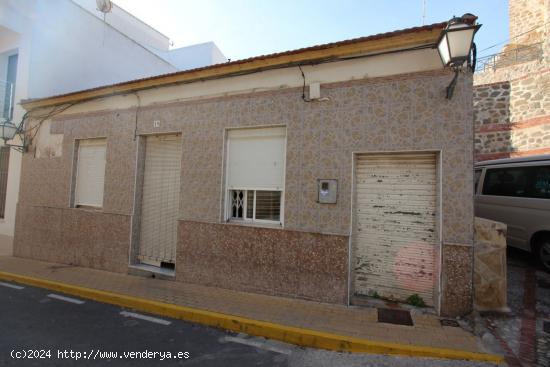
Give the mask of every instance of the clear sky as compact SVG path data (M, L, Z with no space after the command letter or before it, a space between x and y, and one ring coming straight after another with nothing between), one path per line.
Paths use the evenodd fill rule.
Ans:
M224 0L113 0L116 4L140 18L166 35L179 47L213 40L226 56L233 60L359 37L422 25L423 0ZM506 41L508 37L508 0L426 0L426 24L441 22L468 12L475 14L483 26L477 35L478 57L498 52L502 45L483 51L487 47Z

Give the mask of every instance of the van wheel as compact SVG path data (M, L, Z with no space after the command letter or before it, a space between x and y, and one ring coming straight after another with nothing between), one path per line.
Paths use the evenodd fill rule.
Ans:
M542 238L541 239L537 245L537 250L536 254L539 261L546 271L550 272L550 237L547 236Z

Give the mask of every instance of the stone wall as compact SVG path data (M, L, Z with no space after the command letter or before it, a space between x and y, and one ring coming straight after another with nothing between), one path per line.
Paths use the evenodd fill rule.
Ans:
M537 29L533 32L525 33L527 31L535 28L543 24L547 21L548 13L548 0L509 0L509 17L510 21L509 28L509 37L514 44L529 44L544 41L544 29Z
M524 152L545 153L545 149L550 148L550 95L548 91L550 87L550 72L542 75L514 80L474 86L474 118L476 131L475 144L475 149L478 160L509 156L520 155Z
M485 125L504 124L508 124L510 121L510 81L503 81L490 84L479 85L474 88L473 98L474 104L474 116L475 128L478 129Z
M507 58L507 63L496 63L496 68L477 73L474 78L474 116L476 131L475 146L476 160L480 160L550 153L550 60L548 35L550 26L546 24L550 11L550 0L509 0L511 43L506 46L499 58ZM526 46L534 47L541 52L532 53L533 58L511 62L510 58L516 48Z
M506 233L507 228L506 224L482 218L476 217L475 222L474 268L474 304L476 309L480 311L507 311L507 292Z
M465 250L452 257L464 257L461 262L472 263L467 254L473 243L473 169L473 124L471 74L461 74L453 99L445 100L445 89L452 78L451 71L437 71L322 85L322 95L329 98L327 102L306 103L301 99L302 88L297 88L188 102L170 102L141 107L137 113L135 109L102 111L59 116L51 123L51 133L63 134L62 157L35 157L32 151L24 155L21 178L20 213L48 208L64 217L85 215L83 209L70 208L75 139L107 137L107 157L103 209L93 212L93 220L87 229L84 219L76 227L60 225L55 227L56 239L71 238L70 242L41 242L40 237L49 235L48 225L35 225L47 220L47 216L23 216L16 226L16 255L64 263L74 263L80 249L95 241L86 254L91 258L102 256L102 247L117 249L113 264L118 264L118 271L126 271L130 244L117 238L93 236L94 232L109 233L112 229L111 218L128 218L120 227L126 241L130 241L130 224L134 211L137 135L178 132L182 134L182 156L180 218L183 222L219 224L223 221L224 193L223 185L224 139L225 128L282 125L287 127L284 228L278 233L297 254L307 256L317 250L310 247L311 238L317 238L321 251L339 264L342 256L342 235L347 239L350 233L352 194L352 152L380 152L425 150L442 151L442 243L460 244ZM326 295L294 287L287 294L313 299L343 302L342 289L348 288L339 266L326 269L331 275L324 278L314 272L299 280L301 285L311 281L312 287L331 278L339 284L330 283L334 293ZM186 262L201 245L180 238L176 276L181 281L201 281L186 271ZM338 203L329 205L317 204L317 181L320 177L338 179ZM254 272L246 271L235 288L270 293L275 283L268 281L253 282ZM453 274L465 270L450 266L447 270L445 287L471 289L471 278ZM221 267L208 261L202 261L201 278L210 285ZM230 233L237 238L252 238L249 227L233 226ZM288 273L288 267L276 261L270 273ZM217 239L230 229L226 226L212 226ZM259 237L253 245L260 249L269 238ZM227 253L228 265L243 260ZM301 258L293 266L308 266L310 259ZM220 247L211 251L234 251L217 240ZM67 257L67 245L75 248L75 258ZM160 120L160 128L153 127L152 120ZM254 249L250 249L249 256L256 256ZM72 245L81 238L82 245ZM307 233L325 236L308 237ZM446 256L444 251L443 261L450 264ZM257 284L246 289L246 283ZM106 265L102 267L111 270L114 266ZM287 291L274 287L281 294Z
M476 132L475 143L476 159L483 160L492 157L498 158L533 154L550 153L550 70L533 74L513 80L478 85L474 86L474 117Z

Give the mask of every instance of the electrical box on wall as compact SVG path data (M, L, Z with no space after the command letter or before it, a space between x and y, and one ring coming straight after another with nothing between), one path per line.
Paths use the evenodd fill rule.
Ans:
M320 92L320 83L311 83L309 86L309 99L312 100L318 99L321 97Z
M337 201L337 179L318 179L318 202L328 204L335 204Z

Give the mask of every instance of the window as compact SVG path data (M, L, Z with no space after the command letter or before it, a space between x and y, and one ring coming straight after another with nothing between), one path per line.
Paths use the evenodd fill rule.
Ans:
M510 196L525 197L527 190L527 168L518 167L520 168L486 169L485 181L483 190L483 194L487 195Z
M477 191L479 183L481 177L482 171L481 169L477 169L479 170L475 170L474 175L474 195L477 194Z
M257 221L259 220L280 222L281 191L246 190L230 190L230 218L237 219Z
M488 195L507 196L550 199L550 166L528 166L524 167L501 168L487 169L483 187L483 194Z
M75 195L75 207L85 206L94 207L103 207L103 201L104 185L106 156L106 139L89 139L78 141L78 150Z
M228 131L227 158L227 219L257 222L271 222L282 223L282 203L284 184L286 129L281 127L276 128L238 129Z
M15 87L17 72L18 54L8 56L6 74L3 74L7 77L5 81L0 81L0 88L2 88L3 96L1 101L0 99L0 106L2 106L1 116L9 120L13 118L14 101L15 91Z
M550 166L542 166L540 167L535 167L532 197L539 198L543 198L550 199Z

